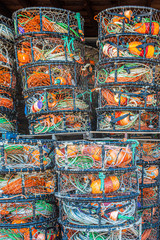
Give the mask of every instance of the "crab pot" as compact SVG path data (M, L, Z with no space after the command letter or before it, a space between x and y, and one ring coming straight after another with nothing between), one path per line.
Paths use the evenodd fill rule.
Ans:
M56 217L56 207L54 201L50 198L44 197L44 199L24 199L16 201L14 200L10 200L10 202L7 198L6 202L1 199L0 202L1 217L0 218L0 227L10 227L10 225L18 226L22 224L22 227L24 224L33 223L31 224L36 223L42 224L46 221L52 221L57 218Z
M100 40L99 59L100 63L102 63L111 62L115 60L126 61L130 60L135 61L144 60L149 62L159 63L159 53L160 55L159 46L160 48L159 43L157 38L155 37L151 38L146 36L136 35L118 34L120 35L113 35L112 37L108 37L104 40Z
M12 132L12 133L17 131L17 123L15 114L9 114L8 110L6 113L0 113L0 133Z
M62 239L65 240L73 240L82 239L86 240L99 239L110 239L123 240L127 239L136 240L141 240L141 233L142 229L141 223L141 219L140 219L135 223L125 227L114 227L113 229L109 229L109 231L106 227L105 230L101 229L102 230L97 231L93 228L94 229L90 229L87 225L87 228L82 229L76 228L69 228L63 227L62 232Z
M57 239L58 234L59 236L58 230L55 225L56 223L54 220L51 224L49 221L47 221L42 224L35 224L37 223L25 225L20 223L18 227L12 226L4 228L4 227L0 229L0 237L5 240L11 239L26 240L34 240L38 239L43 240L53 240Z
M114 108L120 107L125 110L126 107L135 108L136 111L137 107L143 109L144 107L148 109L153 109L153 107L160 107L160 89L151 88L146 86L147 87L138 87L134 86L120 85L122 86L112 87L107 87L99 89L98 107L103 109Z
M0 173L21 172L30 172L34 171L38 172L44 170L53 168L53 152L52 154L53 141L51 140L37 140L23 139L21 140L1 140L0 143Z
M15 99L14 94L6 90L2 89L0 89L0 109L1 113L15 113Z
M89 112L86 112L78 111L76 112L56 112L52 114L41 115L35 117L33 116L29 118L29 126L30 134L47 134L65 132L76 132L89 131L90 129L90 123Z
M138 205L140 208L153 207L158 205L159 203L159 184L155 183L153 184L141 184L140 187L140 193L138 197Z
M159 27L160 23L160 12L159 10L147 7L135 6L122 6L124 7L119 7L109 8L101 12L97 15L97 21L99 25L99 40L108 36L112 36L112 34L130 34L137 35L137 33L143 36L145 35L146 36L150 37L154 36L159 37L160 35Z
M79 64L73 63L54 63L50 62L52 63L38 63L32 64L32 66L25 67L21 69L22 82L23 86L23 90L25 91L32 90L30 89L38 90L45 87L46 89L51 87L60 89L63 88L71 88L79 86L82 87L84 83L85 84L82 80L80 75L81 73L81 69Z
M106 170L113 170L123 169L127 168L135 170L136 168L136 160L135 162L136 154L136 147L139 143L137 141L127 140L126 142L117 140L113 141L87 141L59 142L61 141L55 142L55 165L56 165L55 169L63 171L64 170L72 171L77 170L92 171L97 172L101 169Z
M65 199L72 201L80 200L87 201L109 201L109 202L113 201L117 201L129 199L133 199L139 195L139 186L137 176L137 172L127 169L122 171L118 171L106 172L107 171L97 173L93 172L78 171L75 173L71 173L67 171L58 172L58 189L55 195L60 198Z
M159 240L160 238L159 227L159 223L157 227L157 225L151 226L146 227L142 225L142 239L147 240Z
M153 207L148 208L148 207L141 209L138 210L139 217L140 215L142 219L143 226L150 226L154 224L159 224L160 217L159 213L159 209L160 210L158 205Z
M0 37L13 42L14 40L13 25L12 21L11 19L6 17L2 15L0 15Z
M41 62L48 62L53 61L57 63L58 62L74 62L83 63L84 57L84 45L78 41L72 38L72 39L66 37L62 39L57 37L51 37L47 35L43 35L45 36L37 36L27 37L20 40L16 42L15 50L16 56L17 67L24 66L29 66L28 64L32 63Z
M0 65L0 87L4 89L11 90L15 89L16 85L16 78L15 74L13 70L10 66L7 66L2 63Z
M13 43L12 43L9 41L2 38L0 38L0 47L1 45L0 50L1 50L0 53L0 66L3 67L9 68L12 67L12 66L14 62L14 52Z
M138 110L138 106L136 111L131 109L133 108L126 108L126 111L120 109L122 108L117 108L116 110L112 110L102 111L101 109L97 109L97 130L102 131L108 131L113 132L111 131L122 132L151 132L149 133L155 132L159 132L160 130L160 118L158 109L148 110Z
M128 200L112 202L90 202L72 201L64 200L59 202L60 208L59 223L63 225L64 226L71 228L77 228L81 229L86 228L95 228L95 230L97 230L101 228L111 230L111 228L118 227L124 227L134 223L137 219L136 212L136 202L133 198L132 200Z
M89 109L89 104L91 96L92 95L88 93L88 91L77 89L47 89L45 90L41 88L42 89L36 92L34 90L25 94L26 96L25 95L26 110L25 112L27 116L32 115L44 114L56 112L66 111L88 111Z
M148 85L146 86L154 85L152 86L159 85L160 83L160 69L157 64L152 63L148 63L140 60L135 62L129 61L125 62L125 61L121 62L117 62L117 61L110 63L106 63L97 65L96 72L95 87L100 87L109 86L113 85L113 86L122 84L127 85L139 85L143 86Z
M53 194L54 192L56 179L55 176L52 171L48 170L44 171L46 172L32 172L5 174L1 174L0 177L0 185L1 197L4 199L8 199L9 197L13 199L16 199L21 198L22 194L25 198L26 199L32 197L38 198Z
M148 185L149 184L158 184L160 181L160 177L159 170L160 172L159 165L153 162L148 163L144 162L143 161L142 165L138 165L137 167L138 169L139 181L140 187L142 184L142 186L146 184Z
M74 12L62 9L47 7L34 7L30 8L27 8L21 9L13 13L13 16L15 31L16 38L21 36L33 34L33 33L38 34L36 33L45 34L52 34L61 37L67 36L76 38L80 40L84 40L84 20L79 13Z

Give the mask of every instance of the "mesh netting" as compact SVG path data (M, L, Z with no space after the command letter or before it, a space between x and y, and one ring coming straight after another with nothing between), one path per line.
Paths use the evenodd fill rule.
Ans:
M140 194L138 198L139 205L141 208L146 207L151 207L157 205L155 204L159 204L159 186L154 186L152 187L148 185L149 186L145 185L142 187L140 187Z
M4 38L8 40L14 41L14 36L13 31L12 20L4 16L0 15L0 37Z
M3 67L7 65L8 66L12 66L14 61L14 53L13 44L9 42L2 39L0 39L0 47L1 45L0 52L0 62L1 68L3 65Z

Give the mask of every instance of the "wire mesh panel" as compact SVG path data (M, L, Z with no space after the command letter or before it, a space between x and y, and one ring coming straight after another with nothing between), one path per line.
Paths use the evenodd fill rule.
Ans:
M56 33L60 35L65 36L65 35L74 37L83 40L84 38L84 20L79 13L72 12L67 10L63 9L44 7L34 7L30 8L20 9L13 14L14 24L16 37L19 37L23 35L28 35L31 33Z
M123 131L127 132L128 131L139 132L143 131L144 132L158 132L160 128L159 114L159 110L132 110L128 108L125 111L117 108L114 112L114 110L101 111L97 110L97 130L104 131L119 131L123 132Z
M15 112L15 99L13 94L12 94L8 91L1 89L0 90L0 109L2 113L5 112L11 113Z
M9 116L8 114L4 114L0 113L0 133L11 132L15 132L16 130L16 123L15 116Z
M124 6L120 7L116 7L107 9L99 13L97 17L97 20L99 24L99 38L104 38L109 35L122 33L143 34L150 36L160 36L159 28L160 22L160 11L156 9L146 7L136 6Z
M0 227L9 227L11 224L15 227L20 224L25 224L23 225L34 223L38 223L40 224L46 221L54 221L52 220L56 218L56 209L54 201L48 198L49 199L45 198L41 200L36 199L32 199L20 201L12 201L8 203L1 200L0 205L1 216L0 219Z
M128 140L127 142L109 141L84 141L62 142L55 142L55 162L57 170L86 170L99 171L99 169L104 170L108 169L109 170L119 169L126 168L131 168L135 169L136 164L135 159L135 148L138 143L133 141Z
M32 65L32 66L21 69L21 73L23 86L23 90L26 91L32 89L38 89L42 87L49 88L47 87L62 88L67 88L71 87L82 86L83 82L81 78L80 80L80 67L78 64L72 63L46 63L40 64L39 63Z
M141 59L151 62L158 62L159 58L160 48L158 40L155 38L151 38L144 36L146 37L139 35L135 36L135 35L117 35L106 39L106 40L101 41L100 44L99 61L103 63L103 62L116 60L120 60L122 61L127 60L131 60L138 61Z
M35 92L36 91L28 93L28 95L25 100L26 104L26 115L47 113L65 111L85 111L89 110L89 107L90 95L88 91L77 89L52 89L48 90L43 90Z
M14 41L14 37L13 28L12 20L2 15L0 15L0 37L5 39L7 40Z
M142 165L139 165L137 166L138 170L139 179L140 187L142 184L142 186L146 184L151 184L156 183L158 184L160 178L159 173L159 165L153 163L147 164L142 163Z
M16 80L15 73L14 73L12 68L8 66L6 66L2 64L0 67L0 87L2 87L8 89L15 89L16 85Z
M57 239L58 232L54 225L54 222L51 224L48 222L41 224L34 224L26 226L24 226L24 224L19 225L19 227L10 226L10 228L1 228L0 231L0 235L1 239L6 240L39 240L53 240Z
M29 173L6 174L1 174L0 177L0 185L1 195L3 199L7 198L15 198L24 196L26 198L42 196L53 194L55 186L55 177L52 171L46 170L45 172L41 172L39 173L35 172Z
M6 40L2 39L0 39L0 63L1 67L7 66L8 67L13 65L14 59L13 60L14 53L13 44Z
M125 109L127 107L135 108L136 109L137 107L143 109L144 107L148 109L152 109L154 107L159 107L160 105L160 91L157 89L152 89L149 87L138 87L122 85L120 86L103 88L99 90L99 102L98 107L101 108L114 108L121 107L121 109Z
M160 217L159 214L159 207L158 205L150 208L146 208L138 210L138 214L140 215L142 219L143 227L146 226L150 226L154 224L159 224Z
M89 131L90 129L90 125L89 112L59 112L61 113L56 113L52 114L42 115L38 117L35 117L29 118L29 129L31 134L43 134L61 132L74 132Z
M76 228L75 229L71 228L71 229L63 227L62 234L62 239L65 240L74 240L81 239L85 240L100 239L105 240L103 239L110 240L112 239L117 240L129 240L127 239L136 240L140 240L141 238L141 221L139 220L138 222L134 224L130 224L129 226L123 227L118 227L118 229L110 229L108 232L108 229L96 231L97 230L87 228L83 230Z
M55 38L44 35L45 36L29 37L21 40L16 43L16 57L17 65L18 67L23 66L30 63L40 62L53 61L59 62L64 61L83 63L84 53L84 49L83 44L77 41L73 38L69 39L71 38L66 37L62 39L58 38Z
M5 141L1 140L0 143L0 172L20 172L24 171L25 172L29 171L30 172L34 170L38 171L51 168L53 167L53 157L52 152L53 142L50 140L31 140L23 139L25 140L20 140L14 141L16 140Z
M123 84L132 85L139 84L144 86L145 85L157 85L160 83L159 79L160 75L160 68L154 64L150 63L149 64L145 62L134 62L129 61L125 62L120 62L109 63L98 65L97 64L96 74L96 78L95 87L111 85Z
M58 172L58 191L55 195L61 198L73 200L86 200L99 201L103 200L108 201L113 201L134 198L139 195L137 176L136 172L132 172L127 169L126 172L108 172L90 173L86 174L86 172L71 173L67 172Z
M159 204L159 185L150 185L144 184L146 185L140 186L140 194L138 198L139 206L141 208L147 207L151 207L156 205Z
M159 226L153 226L155 227L150 226L152 227L146 227L148 228L142 227L143 230L142 233L142 240L159 240L160 235L159 232Z
M98 228L106 228L110 229L113 227L128 226L130 224L132 224L137 220L135 211L136 207L136 203L135 200L115 202L114 203L108 202L99 203L93 202L82 202L78 201L76 202L72 202L64 200L64 201L60 202L60 213L59 222L64 226L66 226L70 228L83 228L87 227L91 228L95 227L95 229Z

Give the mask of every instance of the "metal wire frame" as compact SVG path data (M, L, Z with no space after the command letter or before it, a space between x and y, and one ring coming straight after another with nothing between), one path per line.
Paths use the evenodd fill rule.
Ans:
M45 134L43 135L50 133L50 134L55 133L77 132L81 132L85 131L86 132L90 130L90 121L89 112L76 111L76 112L70 111L72 112L63 112L65 111L57 113L42 115L35 117L33 116L28 118L29 120L29 128L30 134L36 134L34 135L41 134Z
M32 8L27 8L21 9L13 13L12 19L14 20L15 36L16 38L32 34L57 34L57 36L61 37L65 36L72 37L79 39L83 41L84 39L84 20L79 13L74 12L67 10L58 8L44 7L30 7ZM35 22L35 24L32 23Z
M67 200L59 201L60 210L59 213L59 218L58 220L60 224L68 228L75 229L73 228L80 229L91 229L97 231L104 229L107 231L113 229L117 229L121 227L125 228L134 223L139 219L136 213L136 201L132 199L133 200L126 201L128 200L113 202L115 203L109 202L105 202L99 203L95 202L91 202L69 201Z
M68 38L67 36L61 39L62 38L55 37L51 37L47 35L39 36L35 36L35 35L31 37L25 37L18 41L16 41L15 48L15 52L17 67L18 69L23 66L30 66L27 64L32 64L37 62L40 63L46 63L51 61L58 64L58 63L65 62L77 62L82 64L84 60L84 44L80 42L73 38Z
M119 227L111 229L108 230L107 228L99 230L99 232L97 229L86 227L88 228L81 228L79 229L78 227L74 228L72 226L69 228L62 226L62 239L65 240L75 240L79 239L90 240L97 238L98 239L99 238L103 240L112 240L110 239L119 240L129 240L127 239L136 240L141 240L142 228L141 223L141 219L140 219L135 223L125 227Z
M159 223L158 225L156 224L149 227L146 227L142 225L142 231L143 229L142 236L142 240L159 240L160 236L159 229Z
M160 79L160 69L158 65L153 63L149 63L145 61L143 61L139 59L140 60L135 63L136 62L132 60L124 61L119 61L115 60L114 62L110 63L97 64L96 67L95 83L95 87L113 86L118 85L122 85L120 84L135 86L135 85L146 86L155 86L160 84L159 77Z
M4 240L13 239L23 240L24 239L34 240L39 238L47 240L50 239L54 239L52 240L58 239L59 233L59 229L58 229L56 221L52 221L52 224L51 221L46 221L40 224L29 224L25 226L22 224L16 227L12 225L10 228L6 227L6 228L4 227L0 229L0 237L4 239Z
M1 63L0 66L0 88L2 88L6 90L14 91L16 87L16 75L13 68L8 64Z
M158 205L160 201L159 199L160 183L154 183L150 184L141 184L139 187L140 193L138 198L138 202L139 208L154 207Z
M142 219L143 228L149 227L147 228L151 227L155 225L159 225L160 221L160 218L159 205L157 205L150 207L146 207L138 209L138 213L139 215Z
M157 28L158 28L158 24L160 24L160 11L157 9L152 8L148 7L138 6L121 6L119 7L109 8L105 10L104 10L98 14L96 19L98 22L98 39L102 39L108 36L112 36L112 34L117 34L131 33L136 35L138 33L144 36L144 34L150 37L155 36L159 37L160 33ZM157 31L154 31L156 27Z
M159 110L158 108L153 110L140 110L137 106L137 110L130 108L126 107L125 111L120 108L118 108L114 110L110 110L104 111L100 109L97 109L97 130L100 131L121 132L147 132L151 133L160 131L160 121Z
M56 207L55 202L51 194L51 197L45 197L42 199L37 199L39 198L33 199L23 199L23 201L21 201L21 199L17 200L18 201L12 200L9 202L2 199L1 198L0 204L0 208L2 215L1 214L0 224L0 228L13 226L16 227L23 227L29 224L43 224L46 220L47 222L51 221L55 221L57 217L57 211Z
M136 146L138 146L138 142L130 140L124 141L116 141L118 140L113 141L109 140L103 141L90 141L80 140L78 141L58 141L54 143L55 151L54 149L55 155L55 170L59 171L74 172L72 171L87 172L92 171L90 172L108 171L116 171L120 170L122 171L127 169L130 170L136 170Z
M14 35L13 30L14 32L13 27L13 23L11 19L6 17L2 15L0 15L0 37L5 38L3 39L9 40L13 42L14 40Z
M26 116L31 116L35 115L55 113L76 111L89 111L90 107L91 91L88 91L77 88L69 89L54 89L51 87L47 89L41 87L41 90L37 91L33 90L32 91L28 91L28 93L25 93L25 112Z
M61 199L72 201L102 202L112 202L132 199L136 198L139 194L139 186L137 172L127 169L126 170L120 171L104 172L100 170L99 173L91 172L91 171L87 173L82 171L73 171L72 173L63 171L58 172L58 182L57 191L55 192L55 196Z
M43 62L45 63L35 63L29 66L21 68L20 75L21 73L23 91L25 92L32 89L37 90L41 89L41 87L45 87L46 89L50 87L60 89L77 87L77 86L81 87L86 85L84 81L81 76L81 65L76 63L68 62L55 63L53 62L48 63Z
M0 172L1 174L14 172L27 172L31 173L32 171L41 172L48 169L52 169L54 164L53 159L53 152L52 154L53 148L53 142L52 140L48 140L40 139L39 140L33 139L25 139L17 140L13 139L15 140L0 140Z
M0 113L0 133L15 132L13 133L17 132L17 119L14 113L13 114L9 114L8 110L7 112L3 113Z
M0 52L0 66L8 66L13 67L14 61L14 48L13 43L1 37L0 38L0 47L1 45Z
M148 86L144 87L131 86L125 85L119 85L121 86L113 87L98 88L99 95L98 100L98 108L103 110L112 109L119 107L125 111L126 107L130 107L133 109L137 110L137 106L139 110L140 109L153 109L156 107L160 107L160 89L156 88L152 88Z
M4 199L10 200L8 199L17 199L22 198L26 199L31 198L38 198L53 194L55 189L56 179L54 172L49 170L46 170L41 172L15 173L1 174L0 177L0 183L1 197L4 202Z
M108 37L105 39L100 41L99 44L99 64L102 64L108 62L112 62L115 60L124 61L129 61L131 60L138 61L141 59L149 63L159 63L159 58L160 50L159 41L154 37L150 38L145 35L144 36L137 34L138 35L129 34L125 33L125 34L113 35L112 37Z

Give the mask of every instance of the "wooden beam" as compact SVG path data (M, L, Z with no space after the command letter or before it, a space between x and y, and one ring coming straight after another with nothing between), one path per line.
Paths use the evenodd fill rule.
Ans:
M11 17L12 15L12 11L8 8L4 2L2 2L4 3L0 2L0 13L5 15L7 17Z
M60 0L50 0L50 2L53 7L62 8L63 8L63 6Z

